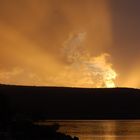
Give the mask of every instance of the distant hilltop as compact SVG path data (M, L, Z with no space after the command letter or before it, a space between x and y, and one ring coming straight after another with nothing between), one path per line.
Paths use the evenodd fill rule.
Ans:
M27 89L27 88L30 89L28 88L33 89L47 89L45 90L50 89L54 90L52 89L65 90L69 90L73 89L72 90L74 89L75 91L77 90L81 90L81 89L85 91L88 91L86 90L94 92L95 91L113 91L111 90L116 91L117 89L117 91L121 90L119 91L131 91L131 93L133 89L133 93L135 91L139 91L140 89L136 88L122 87L108 88L89 88L75 87L63 87L59 86L61 87L53 86L41 86L31 85L33 86L25 85L14 85L0 84L0 88L4 88L8 89L10 88L14 89L12 88L16 89L14 88L20 89L18 88Z
M6 111L3 107L7 107L7 110L13 116L19 114L25 116L29 116L33 119L39 119L43 118L48 119L140 119L140 89L126 88L81 88L59 87L48 87L26 86L20 86L4 85L0 84L0 107L1 113Z

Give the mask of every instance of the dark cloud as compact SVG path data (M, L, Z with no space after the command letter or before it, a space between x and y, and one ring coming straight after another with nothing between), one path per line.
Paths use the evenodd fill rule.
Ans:
M137 71L140 71L140 67L139 63L140 59L139 53L140 54L140 7L140 1L138 0L113 0L111 3L112 19L112 23L113 29L112 27L113 39L113 46L111 50L114 61L114 63L120 74L121 79L118 79L118 82L120 85L123 84L126 86L128 83L128 86L135 86L135 84L133 84L133 81L137 81L137 87L140 87L140 83L138 79L139 72ZM131 83L131 78L129 80L129 77L132 77L133 77L133 79Z

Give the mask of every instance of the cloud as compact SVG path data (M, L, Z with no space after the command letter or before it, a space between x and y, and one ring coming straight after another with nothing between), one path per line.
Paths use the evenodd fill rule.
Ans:
M86 33L77 33L76 35L72 35L71 33L70 37L64 42L64 44L62 52L65 57L65 58L68 63L64 70L59 75L54 78L53 78L55 83L59 84L62 86L82 87L115 87L115 86L114 79L115 81L117 75L115 71L112 67L112 65L111 63L107 61L107 56L108 58L109 54L103 53L101 55L97 56L93 56L87 51L85 46L82 46L86 38Z
M94 54L98 54L105 48L111 44L110 20L110 16L108 8L108 1L104 0L96 0L92 1L88 0L66 0L68 1L60 0L29 0L19 1L15 0L11 1L10 0L1 1L0 8L0 31L0 60L1 82L14 84L21 83L27 85L31 84L42 85L57 85L59 86L64 85L71 86L76 82L73 82L69 85L64 83L68 81L64 79L69 75L63 76L67 73L71 72L76 76L72 71L79 70L76 60L72 60L72 58L82 61L78 59L84 59L87 54L83 48L86 46L86 51L94 52ZM68 46L72 46L70 49L66 47L65 49L61 46ZM72 53L71 55L67 55L66 52ZM6 79L2 78L5 74ZM73 38L73 32L76 35ZM15 73L14 74L15 70L20 72ZM79 55L76 59L75 55ZM86 35L84 32L81 31L86 31ZM72 33L70 38L69 34ZM64 75L61 77L58 75ZM69 44L71 41L71 45ZM61 52L63 49L63 53Z

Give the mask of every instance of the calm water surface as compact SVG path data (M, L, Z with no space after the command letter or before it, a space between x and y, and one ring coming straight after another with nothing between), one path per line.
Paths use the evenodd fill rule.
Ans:
M42 124L44 124L51 125L55 123L57 123L60 125L59 132L64 132L62 133L68 134L72 136L76 136L79 137L80 140L140 140L140 120L136 121L131 121L133 120L127 121L98 121L80 120L81 121L77 120L73 121L74 120L66 120L68 121L61 120L57 121L53 120L55 121L47 121Z

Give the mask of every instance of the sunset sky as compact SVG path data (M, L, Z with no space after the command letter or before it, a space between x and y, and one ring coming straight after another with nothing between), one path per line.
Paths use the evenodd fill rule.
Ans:
M136 0L11 0L0 0L0 83L26 85L66 86L95 87L113 87L114 85L118 87L129 87L140 88L140 30L140 1Z

